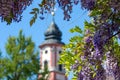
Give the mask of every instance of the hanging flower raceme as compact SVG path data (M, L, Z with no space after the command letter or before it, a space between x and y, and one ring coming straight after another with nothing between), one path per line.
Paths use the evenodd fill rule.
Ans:
M106 58L105 65L106 75L109 80L109 77L114 79L115 80L120 80L120 66L119 68L118 63L116 59L113 55L114 54L109 53L111 52L109 50L106 54Z
M82 7L86 8L84 9L92 10L95 6L95 4L96 0L81 0L81 3Z
M8 25L9 24L13 21L18 22L20 21L22 16L21 16L23 11L25 10L27 6L29 6L32 2L32 0L0 0L0 16L2 21L6 21Z

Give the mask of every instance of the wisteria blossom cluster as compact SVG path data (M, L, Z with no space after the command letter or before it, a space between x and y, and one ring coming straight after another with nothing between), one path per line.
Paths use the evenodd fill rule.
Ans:
M89 31L91 30L86 30L85 35L88 35L84 37L84 43L85 41L84 48L84 59L82 57L81 60L86 60L84 61L85 63L85 64L82 69L78 75L78 80L104 80L105 78L105 71L101 63L102 63L100 57L100 55L97 55L96 57L96 52L94 47L93 46L93 42L94 36L91 36L94 34Z
M18 22L20 21L22 16L21 16L23 11L25 10L27 6L29 6L32 2L32 0L0 0L0 17L2 21L7 21L8 25L9 24L13 21Z
M120 68L118 64L118 61L112 50L106 52L104 56L103 53L105 52L99 53L100 54L96 56L96 47L92 47L94 46L94 36L91 36L94 35L94 34L91 35L91 33L88 29L87 31L86 29L88 36L85 36L84 39L85 44L84 45L84 55L83 55L80 57L82 61L85 64L81 66L83 67L82 68L78 74L78 80L110 80L108 79L112 80L110 79L115 80L120 80ZM73 64L72 70L74 70L78 68L80 64L78 60L74 65ZM103 59L103 56L107 58L105 59ZM105 46L105 43L104 44Z
M72 13L72 9L74 4L76 5L81 1L77 0L42 0L41 5L40 3L41 10L40 8L40 12L43 16L44 13L51 13L52 12L55 5L56 3L63 11L64 16L64 20L65 20L69 21L71 17L70 14ZM41 19L43 19L42 17Z
M115 57L111 54L110 55L110 51L106 53L106 58L105 65L106 75L106 76L109 80L109 77L111 77L115 80L120 80L120 67L118 66L118 62Z
M109 46L114 44L111 43L111 39L115 36L119 36L120 30L120 24L119 22L120 18L119 13L120 15L120 4L119 0L105 0L107 1L101 0L81 0L82 6L84 8L90 11L90 18L91 16L94 20L94 23L96 27L95 30L93 37L93 41L92 41L94 48L94 59L96 60L95 65L97 64L97 66L101 66L102 67L95 72L97 72L96 75L97 78L92 79L95 80L106 80L106 78L104 78L100 77L101 76L105 76L101 74L106 74L106 76L105 77L111 73L112 75L108 76L111 77L113 74L114 80L119 80L120 78L120 72L117 59L114 58L117 57L113 54L115 54L114 52L110 52L109 55L107 53L106 57L108 62L107 64L103 64L103 57L104 57L106 53L105 46ZM107 67L105 70L104 65L107 65ZM107 72L104 71L108 70L107 71ZM108 49L111 50L113 49ZM91 53L90 51L89 54ZM81 80L83 79L78 79ZM86 50L88 50L87 48ZM99 76L99 78L97 77ZM87 80L86 78L85 80Z

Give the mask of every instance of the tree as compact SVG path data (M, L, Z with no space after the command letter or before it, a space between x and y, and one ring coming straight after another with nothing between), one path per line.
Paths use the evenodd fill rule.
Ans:
M40 70L39 73L39 75L38 80L48 80L49 76L49 74L48 65L45 65L44 68L44 70Z
M37 79L38 72L40 67L39 65L39 61L38 52L35 51L35 45L31 38L32 37L27 37L27 38L22 34L22 30L20 30L19 35L18 37L12 37L10 36L7 43L6 44L6 48L7 56L9 56L1 59L0 60L1 62L0 69L1 67L0 72L0 77L1 79L14 80L23 80L32 79L33 76L37 76L33 78Z

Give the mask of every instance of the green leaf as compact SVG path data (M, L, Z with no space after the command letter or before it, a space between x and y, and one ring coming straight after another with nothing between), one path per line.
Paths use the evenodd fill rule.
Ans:
M73 80L77 80L77 77L75 76L71 79Z
M35 23L36 18L34 16L30 21L30 26L34 25L32 24Z
M35 12L30 12L30 14L35 14Z
M80 26L75 26L74 28L70 29L71 34L72 33L76 32L81 34L82 32L82 30L78 27Z
M96 75L96 74L95 72L93 75L93 79Z
M39 13L39 9L37 8L36 8L31 9L35 12Z

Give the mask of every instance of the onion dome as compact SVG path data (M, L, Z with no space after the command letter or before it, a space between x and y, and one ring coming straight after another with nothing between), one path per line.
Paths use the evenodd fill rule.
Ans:
M56 39L61 40L62 33L61 32L57 26L53 21L51 24L52 25L50 25L45 33L45 40L50 39Z
M61 42L62 33L59 29L57 25L56 26L55 22L52 22L44 34L45 36L45 40L42 45L47 44L52 44L56 43L60 44L64 44L65 43Z

